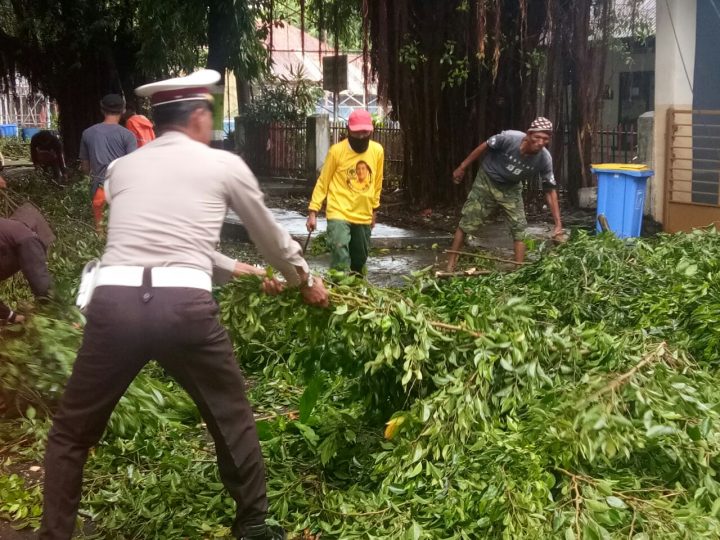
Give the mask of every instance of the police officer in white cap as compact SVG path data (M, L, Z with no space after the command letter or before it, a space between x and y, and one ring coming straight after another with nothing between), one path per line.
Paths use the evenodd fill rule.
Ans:
M40 539L70 540L74 527L81 493L82 473L89 449L99 441L113 409L139 371L153 358L186 389L197 405L215 441L218 464L222 481L238 505L233 532L238 539L284 539L284 532L266 526L265 472L252 411L243 391L244 383L226 332L218 320L218 307L210 292L213 267L241 274L243 265L214 251L228 205L240 216L253 242L267 261L282 272L290 285L299 285L304 300L312 306L328 306L328 295L321 281L310 274L299 245L275 221L265 206L255 177L238 155L209 148L212 130L212 98L207 88L219 80L219 73L204 69L189 76L146 85L135 90L138 95L151 98L155 123L162 135L136 152L115 161L108 170L105 187L110 206L107 244L97 276L97 286L88 308L84 339L50 432L45 460L44 507ZM266 292L278 291L278 283L266 279Z

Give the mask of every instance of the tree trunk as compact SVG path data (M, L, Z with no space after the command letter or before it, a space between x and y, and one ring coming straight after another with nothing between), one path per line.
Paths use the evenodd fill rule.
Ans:
M221 79L218 84L224 86L225 78L225 72L228 66L229 46L231 39L228 22L232 16L232 10L227 0L213 0L209 2L208 21L208 51L207 68L218 71L221 75Z
M462 10L460 2L407 0L399 3L369 3L373 68L379 79L379 93L392 103L393 115L401 122L409 160L405 181L408 198L416 207L464 200L471 178L463 186L455 187L451 180L452 171L471 150L490 135L504 129L524 129L535 112L537 89L529 87L537 82L536 70L528 67L525 51L536 48L545 16L544 2L534 2L528 7L526 24L520 26L520 10L517 1L503 3L504 11L498 11L500 3L490 2L485 13L478 10L478 2L470 2L468 10ZM505 47L496 41L517 33L524 42L521 48ZM486 23L493 26L499 34L478 35ZM478 58L477 43L484 43L485 58ZM532 37L527 40L523 29L526 25Z
M587 185L592 131L596 120L609 24L608 0L398 0L394 2L367 2L371 49L368 57L377 78L380 101L392 103L394 117L400 120L405 138L407 157L405 184L409 200L419 206L464 200L471 176L457 189L449 182L452 171L473 148L492 134L505 129L525 130L538 111L540 55L547 55L544 109L561 134L554 142L554 156L562 157L562 128L569 128L570 168L567 181L573 199L580 186ZM571 86L571 111L566 94L567 84Z
M67 163L74 163L78 158L80 141L83 130L104 119L100 107L100 101L105 94L120 91L120 81L116 76L117 72L114 63L103 55L94 56L83 61L82 67L68 69L66 75L68 80L72 80L73 84L58 84L50 91L50 95L57 101L59 112L59 125Z
M607 25L601 28L601 39L588 40L593 22L592 9L600 9L603 13L602 18L607 19L609 15L609 0L600 0L593 5L579 0L574 0L571 11L574 28L570 45L572 53L569 78L571 90L570 138L568 146L568 191L573 205L578 204L578 192L580 188L590 186L591 182L590 164L591 158L593 129L596 125L599 111L598 107L604 75L607 50L608 30Z

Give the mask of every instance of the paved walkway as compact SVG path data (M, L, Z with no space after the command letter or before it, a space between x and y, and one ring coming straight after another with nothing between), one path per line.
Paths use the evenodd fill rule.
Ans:
M371 241L373 248L405 248L409 246L430 246L436 243L443 243L449 241L450 237L446 233L429 231L415 231L377 223L373 231ZM277 208L270 208L271 212L277 221L295 238L304 243L308 234L305 223L307 216L295 211ZM223 230L223 237L240 241L248 241L248 237L240 219L234 212L229 210ZM324 217L318 217L318 228L313 237L326 230L326 221Z

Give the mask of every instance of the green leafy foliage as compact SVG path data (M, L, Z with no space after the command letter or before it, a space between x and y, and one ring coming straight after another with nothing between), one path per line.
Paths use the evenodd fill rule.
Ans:
M327 232L323 231L315 235L309 247L310 253L311 255L316 256L324 254L329 253L330 249L328 241Z
M0 72L10 81L18 74L28 79L31 84L57 102L60 112L59 124L66 156L70 162L77 157L82 130L102 118L97 105L104 93L111 91L131 96L133 88L152 80L190 72L205 65L224 74L226 69L233 71L239 80L255 80L268 71L270 58L263 42L270 25L267 12L268 2L242 2L231 0L212 0L204 2L188 2L177 0L111 0L104 2L89 0L74 0L71 6L42 0L28 0L20 3L2 0L0 7Z
M711 292L716 288L720 236L712 230L626 244L610 236L577 235L570 244L517 273L440 284L421 276L404 294L374 288L346 277L333 284L331 312L304 308L297 298L265 299L239 283L227 288L222 299L225 323L230 326L244 365L256 370L282 360L309 379L323 372L343 382L346 392L336 392L331 403L318 402L318 418L332 417L324 408L331 405L339 411L362 404L350 430L375 429L375 438L356 449L354 459L372 455L368 476L338 482L334 472L350 467L343 460L314 462L313 469L322 471L326 484L298 499L298 493L276 492L273 507L282 516L335 537L360 535L369 530L381 537L473 538L624 537L714 537L718 532L715 469L718 450L715 357L718 297ZM298 443L319 451L325 442L322 435L293 434L282 420L284 442L269 440L300 460L304 455ZM381 441L379 418L388 418L403 419L391 442ZM291 474L282 460L268 459L272 478Z
M307 78L303 68L301 64L296 68L291 68L289 76L267 75L260 84L260 92L258 97L246 107L244 114L249 121L265 123L270 122L304 122L306 116L314 111L315 106L322 94L322 90L318 83Z
M362 30L363 24L361 11L362 4L354 0L288 0L281 2L273 3L273 14L275 19L288 22L300 28L303 20L301 13L304 8L305 30L314 37L322 40L334 47L336 41L340 49L347 50L358 50L362 48Z
M29 142L23 142L21 139L13 137L4 137L0 139L0 154L2 154L5 160L30 160L30 146Z
M720 522L718 374L720 235L711 230L625 243L609 235L576 234L569 242L514 273L440 282L420 273L402 290L376 288L359 279L341 274L328 275L333 307L325 310L305 306L296 290L272 298L260 294L256 277L237 281L217 291L221 312L249 381L249 396L257 415L257 428L266 460L271 516L288 528L328 538L567 538L718 538ZM217 476L212 447L192 401L152 363L138 377L114 413L105 436L88 461L82 509L104 536L170 539L228 537L234 509ZM37 313L23 329L3 334L0 363L3 388L15 391L22 419L0 423L1 451L17 460L39 460L51 410L69 370L82 333L62 299L56 309ZM2 468L0 486L17 507L0 509L7 517L36 516L39 492ZM81 227L61 241L58 251L83 259L92 233ZM52 268L73 289L78 262L53 257ZM73 192L42 200L48 211L72 201ZM62 231L70 225L58 217Z
M17 522L19 527L30 526L36 527L39 523L39 517L42 513L38 486L28 489L25 484L24 480L18 475L13 473L0 475L0 518L7 519ZM0 463L0 473L4 471L4 464Z

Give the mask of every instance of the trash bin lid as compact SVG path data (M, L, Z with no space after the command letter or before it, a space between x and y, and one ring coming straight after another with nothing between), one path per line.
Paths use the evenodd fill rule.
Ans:
M591 164L591 170L593 173L614 172L632 176L645 177L654 175L654 171L645 164L608 163L604 163L602 164Z
M631 170L636 171L645 170L649 170L649 167L645 164L638 164L616 163L604 163L600 164L591 164L591 168L599 170Z

